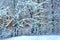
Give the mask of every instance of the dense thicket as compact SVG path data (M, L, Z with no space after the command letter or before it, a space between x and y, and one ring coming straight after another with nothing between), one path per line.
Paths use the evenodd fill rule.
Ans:
M60 0L1 0L3 1L0 0L0 38L14 37L16 36L25 35L53 35L51 34L56 35L60 34Z

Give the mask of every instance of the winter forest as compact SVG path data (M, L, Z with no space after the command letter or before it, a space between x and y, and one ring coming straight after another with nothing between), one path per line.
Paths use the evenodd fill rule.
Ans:
M25 36L30 36L33 35L31 36L38 35L60 35L60 0L0 0L0 38L6 38L20 36L24 35Z

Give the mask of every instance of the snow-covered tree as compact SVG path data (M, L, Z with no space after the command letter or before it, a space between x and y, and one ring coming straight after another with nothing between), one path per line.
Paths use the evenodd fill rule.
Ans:
M24 35L46 35L44 34L48 35L55 34L60 34L60 30L59 32L60 28L60 24L59 26L60 22L60 16L59 18L60 14L60 3L59 5L60 0L1 0L3 1L0 0L0 38L4 38L17 36Z

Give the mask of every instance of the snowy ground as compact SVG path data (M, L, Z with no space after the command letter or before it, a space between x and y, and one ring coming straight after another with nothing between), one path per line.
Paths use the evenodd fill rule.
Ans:
M0 39L1 40L60 40L60 36L17 36L19 37L15 37L4 39Z

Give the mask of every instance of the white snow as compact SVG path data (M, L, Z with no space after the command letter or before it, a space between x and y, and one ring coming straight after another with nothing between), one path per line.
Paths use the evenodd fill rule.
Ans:
M47 35L49 36L21 36L15 37L4 39L5 40L60 40L60 36L54 35L56 36L51 36Z

